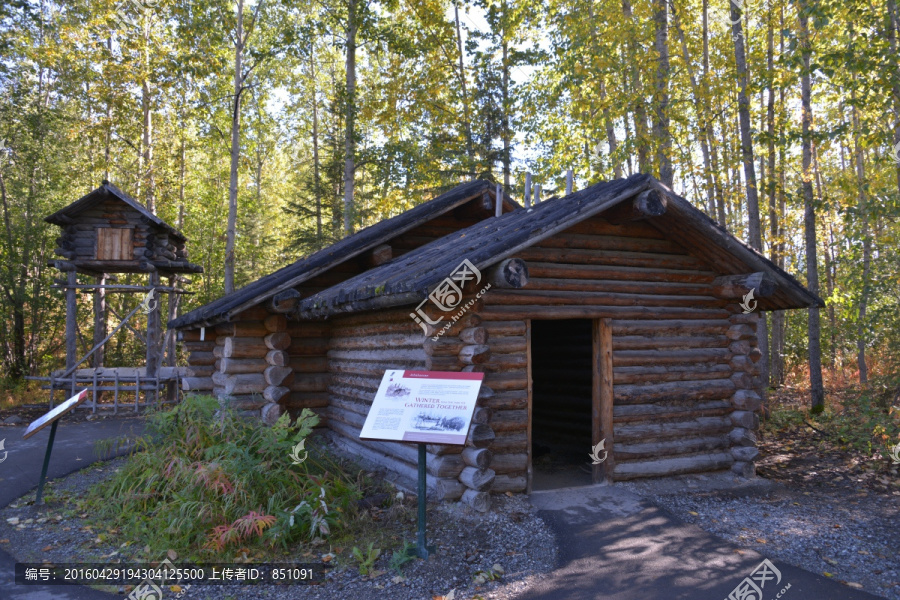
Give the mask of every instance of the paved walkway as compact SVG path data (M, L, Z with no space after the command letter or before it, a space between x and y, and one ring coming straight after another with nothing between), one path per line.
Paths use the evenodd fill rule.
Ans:
M762 563L765 557L751 550L738 551L738 547L698 528L684 523L635 494L619 486L597 486L533 492L531 501L556 534L560 548L558 568L519 599L526 600L729 600L729 594ZM734 596L741 600L872 600L880 597L855 590L819 575L776 561L772 561L781 578L766 579L762 587L762 595Z
M58 426L48 472L48 479L60 478L101 459L94 451L95 440L140 435L143 430L143 421L136 419L121 420L113 419L67 424L64 416ZM49 426L27 440L21 440L26 427L0 427L0 439L5 439L6 458L0 465L0 507L4 507L17 498L36 488L50 432ZM121 600L123 596L104 593L81 586L34 586L14 585L14 558L0 549L0 600ZM124 454L128 449L122 448L118 454Z

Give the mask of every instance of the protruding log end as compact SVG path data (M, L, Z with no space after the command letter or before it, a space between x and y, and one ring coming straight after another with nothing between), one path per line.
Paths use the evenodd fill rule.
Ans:
M519 289L527 285L528 279L528 271L526 263L522 260L517 258L510 258L502 261L498 264L488 269L486 279L489 284L494 288L507 289Z
M601 215L611 223L616 225L662 215L666 213L667 199L663 193L652 188L639 194L631 201L623 201Z
M754 299L771 297L777 291L778 285L771 276L764 272L754 272L756 273L722 276L718 277L712 281L712 289L714 297L725 299L743 299L752 289Z
M461 499L463 503L475 510L481 512L487 512L490 508L490 494L469 489L464 492Z
M291 288L275 294L268 304L269 311L277 313L287 313L293 310L299 304L300 294L297 290Z

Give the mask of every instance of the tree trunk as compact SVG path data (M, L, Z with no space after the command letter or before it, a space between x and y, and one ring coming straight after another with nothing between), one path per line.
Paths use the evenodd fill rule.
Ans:
M743 31L741 20L741 11L735 3L729 3L731 11L732 29L737 71L740 82L738 94L738 107L742 156L747 195L747 204L749 231L749 241L752 247L762 253L762 243L757 184L752 143L750 113L750 100L747 92L748 78ZM762 353L762 372L760 376L766 388L768 385L768 358L769 352L766 314L762 313L757 329L758 345Z
M237 17L235 35L234 94L232 107L231 154L228 215L226 235L225 267L224 271L224 290L226 294L234 292L235 262L235 245L238 191L238 174L240 154L240 126L241 98L244 80L243 71L243 56L245 39L243 29L243 14L244 0L237 0Z
M640 75L636 63L638 52L637 45L635 40L636 34L634 30L635 22L630 0L622 0L622 9L629 28L628 36L629 64L629 70L631 77L631 92L634 98L633 105L633 111L635 126L636 145L638 150L638 168L641 173L648 173L651 167L648 152L648 126L646 110L642 99Z
M668 88L669 78L668 23L667 0L654 0L655 8L654 18L655 30L655 48L658 59L656 73L656 88L654 134L657 146L657 160L660 181L671 189L673 186L674 176L671 158L671 151L672 141L669 129L669 116L668 112L669 98Z
M347 102L345 114L345 150L344 173L344 235L350 235L353 231L354 187L355 171L355 136L354 127L356 108L356 60L358 25L358 0L348 0L348 21L346 43L346 84Z
M900 84L898 80L899 75L895 72L893 76L892 95L893 95L894 119L893 131L894 153L900 152ZM897 35L900 30L900 22L897 11L895 0L887 0L888 15L890 20L888 29L888 33L891 55L896 57L898 53ZM900 192L900 161L896 165L896 180L898 192ZM892 65L896 71L897 65Z
M468 161L467 170L467 175L472 179L476 178L475 159L471 129L471 124L469 112L469 103L467 91L467 84L464 63L464 54L461 36L461 28L458 8L458 4L454 1L455 20L458 54L459 74L462 96L466 142L466 148Z
M811 168L812 160L812 150L811 127L812 123L810 61L811 57L806 0L800 0L799 7L800 35L802 64L801 81L802 125L802 187L804 199L804 216L807 277L807 288L814 294L818 294L818 276L815 210ZM815 306L808 309L808 342L812 412L817 413L824 410L824 391L822 378L819 307Z
M866 347L866 319L872 251L869 224L868 208L863 150L860 140L860 122L858 110L856 106L856 79L854 75L851 90L852 117L854 134L854 150L858 192L858 209L863 245L863 260L862 287L858 304L857 331L857 359L860 384L866 384L868 379L865 353Z
M322 224L322 203L319 146L318 121L318 109L317 86L314 55L314 46L311 42L309 54L310 76L312 90L311 99L313 120L312 125L313 165L313 181L316 212L316 236L317 246L323 245Z
M142 82L142 114L143 118L142 153L143 171L140 175L144 181L144 187L145 205L150 213L156 214L152 157L152 120L150 82L145 78Z
M510 137L509 114L510 110L509 101L509 90L510 80L509 75L507 30L508 8L505 0L503 6L504 24L501 32L502 40L502 101L503 161L503 172L504 188L508 190L510 186L510 155L511 151L510 146L511 142Z
M768 197L770 236L769 246L771 259L775 264L779 264L781 253L781 242L778 229L779 221L776 198L775 114L774 63L774 36L773 15L770 9L767 18L767 77L768 99L766 111L768 177L765 190ZM784 316L783 311L773 311L772 316L769 381L774 388L783 384L784 378L783 336Z

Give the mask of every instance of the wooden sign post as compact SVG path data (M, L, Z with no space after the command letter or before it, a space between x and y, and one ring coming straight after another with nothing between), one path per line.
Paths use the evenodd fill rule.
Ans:
M412 442L418 442L418 522L416 547L409 552L425 560L435 549L426 545L426 443L465 445L484 373L387 370L384 375L360 434L360 439Z
M87 389L74 396L64 402L30 424L23 436L23 440L29 438L48 425L52 423L49 437L37 490L35 505L37 506L41 505L43 489L48 469L50 457L59 419L66 414L85 401L87 397L88 391Z

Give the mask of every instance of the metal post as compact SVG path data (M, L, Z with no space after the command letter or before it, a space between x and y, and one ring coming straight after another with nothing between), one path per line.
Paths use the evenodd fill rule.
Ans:
M530 208L531 204L532 182L532 176L530 172L526 172L525 183L525 199L524 197L525 208Z
M425 559L435 552L435 548L427 546L426 541L426 447L424 443L418 443L418 518L417 541L416 548L410 550L410 554Z
M572 169L568 169L566 175L566 195L572 194L573 190L574 171Z
M499 218L502 214L503 188L500 183L496 184L495 197L495 216Z
M36 496L35 506L40 506L42 502L42 495L52 449L58 424L58 420L54 420L51 427L48 443L43 463L42 470L39 481Z

